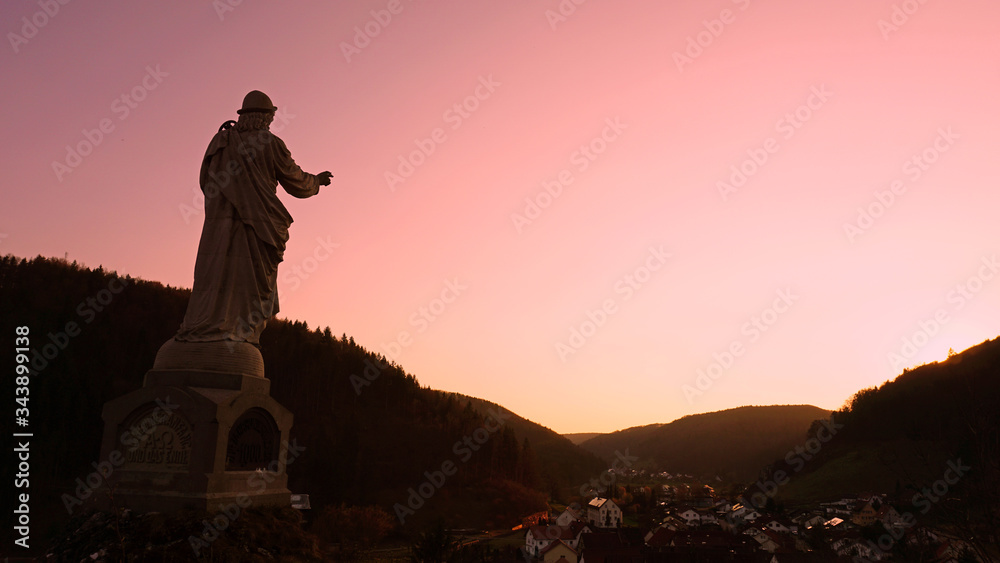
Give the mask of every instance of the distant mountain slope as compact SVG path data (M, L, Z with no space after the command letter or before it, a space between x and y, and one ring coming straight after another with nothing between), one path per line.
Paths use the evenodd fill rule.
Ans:
M599 433L593 432L591 433L575 433L563 434L562 436L570 440L573 444L579 445L588 440L596 437L604 433Z
M748 406L709 413L686 416L667 424L656 424L636 427L598 436L581 444L583 448L610 460L617 451L629 450L630 455L638 457L640 466L671 472L711 478L717 475L731 480L744 481L755 478L760 467L784 455L787 450L802 442L812 422L828 416L830 411L807 405L784 405L780 406Z
M781 492L788 498L799 500L827 499L865 489L887 492L942 473L950 458L979 459L986 465L996 465L1000 446L1000 337L971 348L942 362L936 362L905 371L893 381L857 392L846 406L831 415L839 428L836 435L793 476L792 482ZM845 466L855 467L853 471L842 471ZM776 461L774 466L781 469L781 463ZM814 485L806 488L806 480Z
M845 407L831 415L837 432L833 435L818 426L810 429L810 437L822 447L808 455L774 460L764 481L775 481L778 470L789 476L788 481L775 490L775 499L786 505L856 496L862 492L886 493L901 512L911 512L917 523L944 525L957 530L963 537L976 539L984 558L986 545L1000 546L1000 337L969 349L942 362L936 362L905 371L894 380L880 386L859 391ZM761 487L751 487L751 494Z

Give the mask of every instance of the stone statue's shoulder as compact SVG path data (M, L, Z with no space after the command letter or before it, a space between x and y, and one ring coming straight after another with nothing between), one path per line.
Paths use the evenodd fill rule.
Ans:
M266 132L270 137L270 139L280 147L284 148L286 146L283 140L272 132L268 130Z
M287 147L285 143L281 138L276 135L272 134L275 144L282 152L290 154L290 150Z
M284 147L284 142L270 131L266 129L262 129L258 130L248 131L242 133L242 138L245 144L248 144L260 146L267 146L273 144L280 147Z
M224 129L215 134L210 142L206 151L206 155L211 155L226 147L229 143L229 134L232 129Z

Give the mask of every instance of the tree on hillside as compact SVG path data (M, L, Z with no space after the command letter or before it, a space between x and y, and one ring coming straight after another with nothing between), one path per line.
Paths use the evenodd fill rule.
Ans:
M518 457L518 468L516 480L523 485L529 488L536 489L539 487L540 481L537 470L537 460L534 452L527 437L525 437L522 442L520 453Z
M428 530L421 533L411 547L411 562L416 563L438 563L450 561L459 543L445 528L443 520L439 520L436 524Z
M327 506L312 527L312 532L325 541L333 545L338 559L344 561L355 560L375 547L396 525L395 519L381 507L373 506L359 506L349 507L342 504L338 506L332 505Z

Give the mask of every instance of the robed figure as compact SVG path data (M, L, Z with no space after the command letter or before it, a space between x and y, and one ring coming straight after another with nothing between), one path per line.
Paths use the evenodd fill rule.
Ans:
M277 109L263 92L252 91L244 98L238 121L225 123L209 144L201 166L200 185L204 194L205 218L195 266L193 290L184 318L175 340L192 342L243 341L256 345L267 321L278 312L277 269L282 259L292 218L277 196L276 188L279 183L286 192L297 198L307 198L317 194L321 186L330 184L330 171L315 175L304 172L294 161L284 142L268 130Z

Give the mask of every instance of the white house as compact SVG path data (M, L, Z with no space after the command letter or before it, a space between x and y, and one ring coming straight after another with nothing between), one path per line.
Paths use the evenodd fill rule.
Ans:
M876 515L882 523L887 529L893 529L900 530L905 529L913 525L912 519L904 519L895 508L887 504L883 504Z
M667 515L663 520L661 526L667 527L669 529L675 531L687 529L688 526L681 519L676 517L672 515Z
M557 540L541 551L542 563L578 563L579 553L577 550L570 547L564 542L560 540Z
M622 524L622 514L620 509L613 500L600 497L596 497L589 502L587 506L587 521L592 525L599 528L619 528Z
M744 521L749 522L753 521L760 517L760 513L753 508L749 506L741 504L737 504L731 509L730 515L734 518L738 518Z
M775 532L764 528L749 528L744 531L744 535L750 536L760 544L760 549L769 553L773 553L781 547L780 539Z
M525 550L533 556L538 556L547 548L555 542L560 541L574 550L579 550L580 535L589 530L586 524L576 522L568 526L550 525L538 525L530 527L525 538Z
M773 531L781 533L797 533L798 529L797 525L782 518L772 517L757 519L754 523L756 525L765 527Z
M573 522L579 519L583 516L584 511L578 508L568 507L555 519L555 523L560 526L568 526Z
M844 520L838 517L835 517L823 523L824 528L829 529L834 529L842 526L844 527L839 529L847 528Z
M808 529L817 525L821 525L827 521L827 518L820 514L814 513L803 513L792 520L797 523L800 529Z
M698 525L701 521L701 514L696 510L690 507L686 507L682 506L677 508L675 514L678 517L683 519L688 526Z

